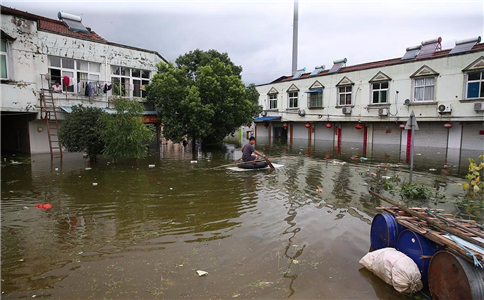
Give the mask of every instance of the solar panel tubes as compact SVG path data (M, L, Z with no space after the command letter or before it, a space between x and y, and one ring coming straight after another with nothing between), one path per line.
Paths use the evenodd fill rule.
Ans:
M334 65L332 67L329 71L328 74L336 73L337 72L343 67L344 67L347 61L347 59L346 58L342 59L333 61Z
M481 41L481 37L480 36L476 38L474 38L458 41L456 41L455 46L450 52L449 55L450 55L467 52L471 50L473 47L475 45Z
M418 53L420 50L422 46L420 45L416 46L406 48L406 52L402 58L400 59L402 60L406 60L415 58Z
M430 57L434 54L436 50L441 48L441 42L442 40L440 36L439 38L432 40L422 42L422 47L417 56L418 59L422 58L426 58Z
M296 79L300 77L301 77L305 70L305 68L298 70L297 71L293 77L292 79Z

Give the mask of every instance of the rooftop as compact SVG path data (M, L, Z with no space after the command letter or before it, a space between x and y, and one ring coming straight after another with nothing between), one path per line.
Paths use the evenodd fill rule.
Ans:
M7 7L2 5L1 8L1 15L12 15L36 21L38 24L38 30L48 32L55 34L96 42L140 51L147 52L155 54L161 58L165 62L167 62L158 52L150 50L110 42L105 39L92 30L88 27L86 27L89 33L82 32L70 30L63 22L30 13Z
M421 61L439 58L447 56L452 49L447 49L443 50L434 52L431 56L423 59L418 57L401 61L401 57L385 60L371 62L348 66L341 68L339 72L335 73L329 74L329 70L325 70L314 76L308 76L312 73L310 72L305 73L298 78L294 79L293 80L293 76L282 76L271 82L266 84L261 84L260 86L282 82L293 81L310 78L315 78L323 76L341 73L364 70L381 67L409 63L417 61ZM484 51L484 43L479 43L472 47L470 51L459 53L462 54L469 53L473 52Z

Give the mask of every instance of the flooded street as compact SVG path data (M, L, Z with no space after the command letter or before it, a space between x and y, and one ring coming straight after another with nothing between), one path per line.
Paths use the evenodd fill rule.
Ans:
M30 298L85 299L183 298L372 299L408 299L358 264L370 247L369 233L371 221L381 203L368 194L368 178L361 175L380 167L382 174L390 176L401 171L403 177L408 176L408 169L388 166L400 162L400 154L391 149L376 150L371 161L358 162L350 157L361 154L356 147L347 146L345 151L335 154L333 148L297 146L296 140L292 148L282 145L270 146L259 140L255 149L273 156L291 158L275 162L286 165L281 169L244 172L204 169L230 163L241 156L240 145L226 144L223 148L205 149L196 156L198 163L191 163L194 157L191 152L178 145L164 146L160 152L152 152L148 158L136 161L127 160L114 164L103 158L91 164L78 153L66 153L62 166L57 162L51 166L49 155L32 156L32 162L16 165L2 165L2 238L2 299ZM462 176L466 171L466 158L444 170L445 148L442 155L437 150L417 151L415 180L429 186L441 186L449 197L462 195ZM437 203L438 207L455 214L454 203ZM33 208L38 203L51 203L52 210L40 210ZM208 276L198 277L196 270L208 271ZM435 172L428 172L428 168L437 168ZM423 203L434 207L435 203Z

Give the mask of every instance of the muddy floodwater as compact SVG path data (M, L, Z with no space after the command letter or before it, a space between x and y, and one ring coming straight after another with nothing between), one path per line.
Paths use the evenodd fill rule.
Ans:
M125 160L113 165L105 157L92 164L79 153L66 153L62 165L56 160L52 166L48 155L35 155L30 158L7 156L7 161L18 160L20 164L3 164L1 170L1 290L3 299L30 298L82 299L208 298L341 299L408 299L363 268L358 262L368 251L370 246L369 233L371 221L381 203L368 194L368 177L361 175L381 168L381 174L390 176L401 171L402 177L408 176L408 169L394 165L401 161L401 154L390 149L375 151L373 160L361 162L353 156L362 154L357 147L346 146L339 154L330 149L293 145L270 145L258 142L256 148L274 156L287 158L276 162L284 165L282 169L243 172L204 169L228 163L241 156L239 144L227 144L223 147L205 148L195 154L179 145L165 146L145 159L135 161ZM467 158L444 169L446 150L427 150L416 157L417 171L414 180L443 190L450 196L463 196L461 186ZM426 203L451 213L455 213L455 206L451 203ZM50 210L38 210L33 206L44 203L53 204ZM197 270L207 271L209 275L198 277Z

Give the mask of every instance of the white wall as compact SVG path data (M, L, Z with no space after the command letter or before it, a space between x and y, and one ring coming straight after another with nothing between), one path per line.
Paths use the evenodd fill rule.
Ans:
M48 141L48 135L47 128L45 120L35 120L30 122L29 123L29 128L30 150L31 154L50 153L50 149ZM39 127L43 129L40 133L38 129Z

